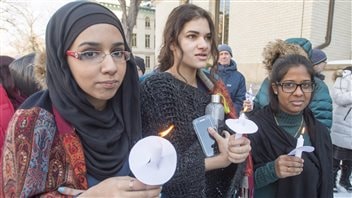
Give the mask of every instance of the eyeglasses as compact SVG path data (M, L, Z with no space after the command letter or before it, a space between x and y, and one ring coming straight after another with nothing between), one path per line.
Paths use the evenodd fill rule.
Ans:
M297 87L300 87L302 91L306 93L312 93L315 87L315 83L310 81L306 81L308 82L303 82L299 84L298 83L290 82L276 82L276 85L281 86L283 92L288 93L292 93L296 91Z
M86 62L99 64L100 63L105 59L106 55L110 55L115 63L123 63L129 60L130 60L131 54L130 52L126 51L114 51L109 54L106 54L102 51L87 51L79 52L67 50L65 55L73 57L79 60Z

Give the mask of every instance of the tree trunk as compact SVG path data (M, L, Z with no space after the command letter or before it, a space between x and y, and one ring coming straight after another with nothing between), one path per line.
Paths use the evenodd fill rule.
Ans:
M126 1L124 0L118 0L120 4L122 11L122 17L121 21L125 32L126 38L127 41L129 46L131 46L133 29L136 24L136 21L139 9L139 5L141 4L142 0L132 0L130 1L130 5L127 13Z

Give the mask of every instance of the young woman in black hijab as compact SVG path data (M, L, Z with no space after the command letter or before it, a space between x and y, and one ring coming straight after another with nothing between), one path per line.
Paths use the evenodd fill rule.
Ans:
M160 187L147 186L129 176L128 155L132 146L141 136L141 123L137 72L131 51L127 44L121 24L118 18L106 8L96 3L85 1L76 1L67 4L58 10L49 21L46 32L47 73L47 83L48 89L30 97L15 114L9 126L5 141L0 181L2 191L0 197L59 196L63 194L72 195L79 193L83 196L100 197L118 196L123 197L154 197L159 195Z

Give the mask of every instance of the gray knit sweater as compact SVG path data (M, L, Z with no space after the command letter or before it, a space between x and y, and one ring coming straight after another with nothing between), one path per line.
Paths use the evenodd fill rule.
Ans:
M173 124L175 127L172 132L165 137L174 145L177 152L177 166L175 174L171 180L162 187L162 195L168 198L175 197L224 197L228 189L230 181L234 174L236 167L232 165L225 169L223 169L205 172L204 155L192 125L192 120L203 115L204 115L206 105L210 102L210 95L204 90L193 87L175 78L170 74L165 72L161 72L148 77L141 85L142 123L143 132L144 136L153 135L158 135L158 132L165 130L169 126Z

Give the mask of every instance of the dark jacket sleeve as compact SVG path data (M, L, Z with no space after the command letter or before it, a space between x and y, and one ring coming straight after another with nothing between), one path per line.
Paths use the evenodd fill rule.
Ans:
M234 95L232 97L233 103L237 113L239 116L239 114L241 111L243 106L243 102L246 98L246 88L245 77L240 73L239 72L239 76L238 81L239 79L238 89Z

